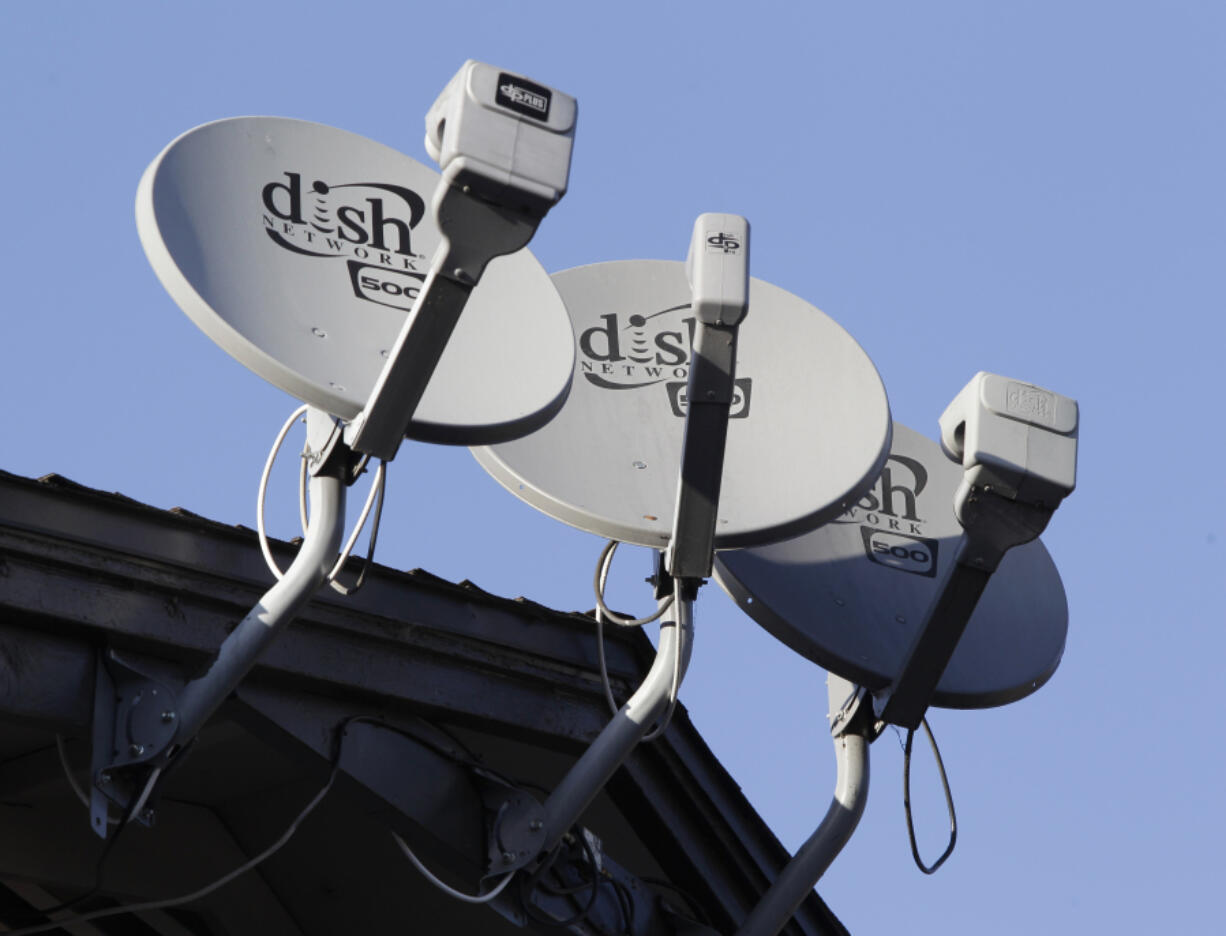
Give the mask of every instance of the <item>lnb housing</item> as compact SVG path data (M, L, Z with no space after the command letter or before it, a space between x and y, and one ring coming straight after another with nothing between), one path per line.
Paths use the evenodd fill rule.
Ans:
M497 205L540 218L566 193L578 105L573 97L516 74L469 59L447 84L426 115L426 148L448 182Z

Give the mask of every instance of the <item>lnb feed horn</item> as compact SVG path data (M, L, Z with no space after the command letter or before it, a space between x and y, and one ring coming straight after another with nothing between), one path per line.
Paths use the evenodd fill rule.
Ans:
M940 418L941 444L947 455L974 476L974 484L1010 499L1054 509L1075 487L1078 410L1076 401L1031 384L980 371L958 394Z
M542 218L567 190L577 111L575 98L521 76L469 59L449 82L427 113L425 147L452 184L468 188L475 194L494 203Z

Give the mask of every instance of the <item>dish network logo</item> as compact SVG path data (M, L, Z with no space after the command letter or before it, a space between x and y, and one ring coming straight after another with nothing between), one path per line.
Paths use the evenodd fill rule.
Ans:
M686 314L692 307L687 303L646 315L635 313L623 318L614 312L600 316L600 323L583 330L578 337L580 373L589 384L604 390L635 390L664 383L670 405L675 415L684 417L688 403L685 393L689 374L690 353L697 327L696 317ZM730 418L748 417L752 383L752 378L736 378Z
M860 500L832 522L839 524L860 524L861 539L868 559L885 567L928 577L936 577L939 540L925 537L919 510L919 497L928 484L928 471L918 459L891 453L875 484Z
M261 221L271 242L288 251L311 258L347 258L348 278L357 298L408 311L416 299L426 275L417 265L426 258L413 250L413 232L425 214L425 200L415 191L392 183L358 182L332 184L314 179L305 194L301 174L286 171L281 179L266 183L261 190Z

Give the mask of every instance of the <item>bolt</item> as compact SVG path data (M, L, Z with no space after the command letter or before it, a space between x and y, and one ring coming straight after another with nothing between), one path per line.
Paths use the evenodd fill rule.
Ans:
M171 710L161 712L161 719L163 723L172 723L176 718L176 713Z
M505 864L509 864L514 862L515 856L513 852L507 851L502 852L502 859Z
M134 757L138 757L142 755L145 749L143 745L134 742L129 748L129 753Z
M539 819L535 819L530 822L529 826L530 830L534 832L539 831L543 828L543 821Z
M151 808L146 808L141 811L140 817L141 821L147 824L152 822L154 818L154 810Z
M111 781L111 775L109 771L104 770L99 772L97 780L100 785L108 785Z

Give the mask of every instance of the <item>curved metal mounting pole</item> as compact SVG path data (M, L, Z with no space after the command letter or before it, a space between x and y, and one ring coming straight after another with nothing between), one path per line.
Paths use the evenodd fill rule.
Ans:
M659 716L666 710L674 689L678 689L685 672L693 639L693 596L679 587L676 600L677 622L662 622L656 657L643 683L602 731L549 796L544 805L544 838L540 852L547 852L557 845Z
M312 476L308 489L312 512L311 521L298 554L283 577L269 589L221 645L218 655L205 674L187 684L178 696L178 729L174 738L178 747L188 743L239 684L264 651L324 583L335 561L341 545L346 486L339 472Z
M869 785L869 748L872 738L872 709L865 692L839 676L829 674L828 685L837 770L835 794L826 815L817 829L798 851L743 923L735 936L773 936L782 929L855 832L866 805Z
M340 440L340 426L327 414L312 408L307 411L308 465L312 475L308 489L313 515L300 550L284 576L268 590L224 641L207 671L180 688L177 680L166 681L109 650L99 661L95 690L92 773L91 824L98 836L107 836L109 811L112 804L126 812L136 797L148 798L154 781L148 771L164 768L196 735L243 679L271 643L327 579L341 546L346 487L351 481L351 452Z

